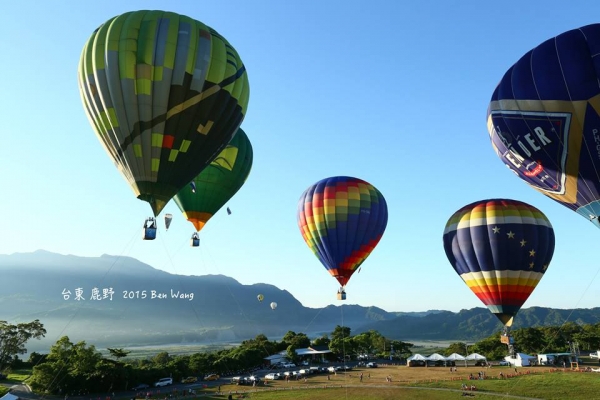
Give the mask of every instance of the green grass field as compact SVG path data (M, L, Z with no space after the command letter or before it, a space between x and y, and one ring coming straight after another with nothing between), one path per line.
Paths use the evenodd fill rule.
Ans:
M21 370L15 370L10 373L7 374L7 380L3 381L3 383L7 383L14 384L20 383L24 381L31 376L32 370L30 369L25 369Z
M227 344L223 343L223 344L182 345L160 346L134 346L124 348L131 353L124 359L141 359L152 358L158 353L163 351L168 352L169 355L183 355L216 351L224 349L230 349L239 345L240 344ZM105 357L110 358L110 352L105 349L100 349L99 352Z
M386 366L376 369L365 369L331 375L328 381L326 375L310 376L305 383L303 380L286 382L281 380L269 382L266 388L230 385L222 385L221 390L226 395L207 397L215 399L224 399L230 391L235 398L246 398L266 400L274 399L315 400L340 398L352 400L371 399L455 399L462 396L461 384L476 385L476 390L467 392L477 397L494 398L501 397L508 398L562 400L562 399L577 400L600 398L600 374L591 372L576 372L557 370L539 367L519 368L520 374L514 376L514 368L500 367L484 369L489 379L483 380L468 380L469 373L475 375L482 369L478 367L459 368L458 373L451 373L448 368L409 368L405 366ZM500 372L511 377L502 379L498 377ZM386 376L392 377L392 382L386 382ZM363 372L363 382L358 376Z

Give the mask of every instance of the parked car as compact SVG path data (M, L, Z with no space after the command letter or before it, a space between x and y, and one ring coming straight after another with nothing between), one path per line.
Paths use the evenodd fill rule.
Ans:
M248 385L252 384L248 377L244 377L236 376L237 377L233 377L231 381L233 384L242 385Z
M131 390L137 391L139 390L148 389L149 387L149 385L141 383L131 388Z
M154 383L154 387L162 387L173 384L173 382L172 378L162 378L158 381Z
M377 368L378 366L376 362L370 362L366 364L366 367L369 368Z
M281 376L277 373L270 373L266 375L265 375L264 379L267 380L276 380L280 379Z
M335 372L340 370L342 368L338 366L332 366L327 368L329 372Z
M499 365L502 366L510 366L510 363L509 362L505 360L501 360L500 362L499 360Z
M193 376L189 376L189 377L182 379L182 383L193 383L197 382L197 377Z
M217 380L221 377L217 374L210 374L206 376L205 375L204 380L208 381L212 381Z

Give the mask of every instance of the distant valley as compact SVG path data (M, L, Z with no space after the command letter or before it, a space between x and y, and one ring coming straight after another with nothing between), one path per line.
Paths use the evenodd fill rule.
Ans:
M61 336L68 335L73 342L83 340L100 348L173 344L209 344L242 341L262 333L271 339L281 338L287 331L303 332L312 337L330 333L340 321L340 308L332 305L319 309L305 307L288 292L268 284L243 285L232 278L221 275L185 276L170 274L131 258L105 255L91 258L37 251L0 256L0 319L15 323L39 319L49 331L44 340L29 342L29 350L45 351ZM438 310L411 313L389 312L376 307L344 305L344 323L352 328L353 334L373 329L394 340L478 340L501 329L500 323L484 308L476 308L456 313ZM572 311L570 321L594 324L600 316L600 309L559 310L536 307L520 311L514 327L561 324ZM77 288L83 288L83 300L77 301ZM279 304L274 312L268 305L272 300ZM260 302L255 299L259 292L268 300Z

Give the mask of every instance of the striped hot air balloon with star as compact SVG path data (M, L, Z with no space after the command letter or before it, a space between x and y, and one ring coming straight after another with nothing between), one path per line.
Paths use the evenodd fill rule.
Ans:
M505 199L492 199L474 202L461 208L451 216L446 225L443 236L443 245L449 261L457 273L474 293L505 326L511 326L515 316L537 286L549 266L555 247L554 231L547 217L539 209L520 201Z

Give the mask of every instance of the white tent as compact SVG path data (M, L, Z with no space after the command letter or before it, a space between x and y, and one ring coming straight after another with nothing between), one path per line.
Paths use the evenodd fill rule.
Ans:
M427 360L434 361L446 361L446 357L443 356L437 353L434 353L427 357Z
M466 360L477 360L475 361L486 360L487 362L487 358L477 353L472 353L466 357Z
M420 363L413 363L413 361L422 361L425 363L426 363L428 358L423 356L419 354L415 354L413 355L407 359L407 366L413 366L418 364Z
M449 361L464 361L465 359L465 357L457 353L454 353L447 357L446 356L446 360Z
M475 365L477 365L479 363L485 361L483 362L487 363L487 358L477 353L473 353L465 357L465 366L467 366L469 360L470 361L475 361Z

